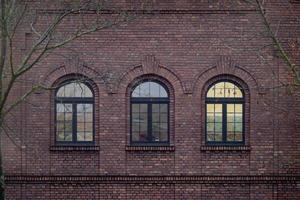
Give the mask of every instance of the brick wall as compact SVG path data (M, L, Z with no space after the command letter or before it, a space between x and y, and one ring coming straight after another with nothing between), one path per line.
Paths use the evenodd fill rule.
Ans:
M300 199L299 177L300 161L299 155L300 105L300 92L289 87L277 88L279 82L291 83L291 75L282 61L278 59L271 48L263 49L262 54L267 56L262 60L257 51L272 41L262 34L264 26L260 17L254 7L242 1L167 1L151 2L148 14L138 13L140 17L126 25L116 28L103 30L83 37L50 55L35 67L13 91L11 99L22 94L31 87L31 81L40 81L48 86L55 85L63 76L75 73L79 73L92 79L94 83L95 97L96 148L56 148L54 141L53 92L43 91L33 94L28 101L17 108L9 123L14 129L12 133L17 144L12 143L8 138L4 138L4 158L7 187L7 199L180 199ZM246 145L242 147L209 148L205 146L204 131L204 93L208 83L217 77L225 75L241 81L247 86L246 115ZM136 80L144 76L157 77L166 83L171 90L171 143L169 147L156 147L134 148L129 146L129 86ZM270 21L274 24L281 20L278 34L295 63L300 64L298 39L300 28L296 25L294 14L290 12L288 2L281 0L273 0L268 2L266 9ZM34 36L25 23L17 34L18 47L22 46L16 59L22 58ZM136 9L142 5L134 1L110 1L109 8ZM78 23L79 16L75 15L64 23L60 30L64 34ZM50 2L36 3L32 2L33 7L46 5L48 9L56 6ZM48 14L39 18L40 27L49 20ZM299 4L291 4L294 13L299 13ZM86 16L88 20L93 20L93 14ZM288 46L293 41L297 46Z

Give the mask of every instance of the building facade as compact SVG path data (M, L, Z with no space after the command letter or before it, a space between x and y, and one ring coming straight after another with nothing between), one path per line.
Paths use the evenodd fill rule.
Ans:
M51 54L35 67L13 91L12 99L24 93L32 86L32 82L40 82L56 90L36 92L13 112L8 123L14 128L11 132L14 142L4 137L4 163L6 178L6 198L10 200L51 199L300 199L299 177L300 161L300 91L291 87L282 87L281 83L289 84L293 82L293 75L274 49L266 47L273 41L265 34L265 24L256 7L244 1L151 1L150 8L143 10L140 1L110 1L111 10L107 9L104 15L109 17L114 14L114 9L132 11L138 18L114 28L106 29L84 36ZM273 0L266 3L265 10L272 27L277 29L278 37L293 60L299 67L300 29L298 20L300 5L295 1ZM18 33L19 58L25 54L35 34L27 27L23 27ZM66 32L78 22L79 17L75 15L65 22L61 31ZM52 11L51 2L43 1L43 6ZM93 14L87 13L88 19L93 19Z

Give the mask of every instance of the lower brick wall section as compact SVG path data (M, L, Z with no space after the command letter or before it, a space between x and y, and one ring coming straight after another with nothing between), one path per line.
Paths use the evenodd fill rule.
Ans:
M194 200L205 199L214 199L219 200L228 199L233 200L237 199L241 200L245 199L258 200L262 199L263 200L275 199L284 200L296 200L300 199L300 192L299 194L300 185L292 184L165 184L153 183L149 184L145 183L127 184L99 184L95 183L85 184L9 184L6 188L6 199L9 200L62 200L82 200L105 199L118 199L141 200L160 199L164 200L177 199L175 200L188 199Z

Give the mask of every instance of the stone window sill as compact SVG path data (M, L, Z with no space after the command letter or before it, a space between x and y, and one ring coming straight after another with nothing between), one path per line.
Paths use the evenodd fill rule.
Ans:
M100 149L100 147L98 146L50 146L50 151L99 151Z
M175 147L173 146L126 146L125 150L128 151L175 151Z
M202 151L251 151L251 147L249 146L201 146L200 149Z

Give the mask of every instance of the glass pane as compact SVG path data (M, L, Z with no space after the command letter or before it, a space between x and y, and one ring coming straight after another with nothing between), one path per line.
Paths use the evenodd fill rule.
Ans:
M59 88L56 95L58 96L56 97L93 97L91 90L84 84L82 83L73 82L65 85Z
M133 91L131 95L133 97L140 97L140 88L138 85Z
M235 141L243 141L242 132L236 132L235 135Z
M152 121L153 123L161 121L160 120L160 114L158 113L153 113L152 116Z
M154 82L150 82L150 96L153 97L160 97L160 85Z
M93 123L85 123L85 132L92 132L93 130Z
M139 104L132 104L132 112L139 112Z
M214 104L207 104L207 112L214 112Z
M215 123L215 132L222 132L222 125L224 124L220 123Z
M150 82L145 82L141 84L140 84L139 88L140 86L140 97L150 97Z
M85 123L77 123L77 131L80 132L84 132L85 128Z
M56 131L59 132L64 132L64 123L57 123L56 126Z
M140 112L143 112L144 113L148 112L148 105L146 104L140 104Z
M225 82L225 97L234 98L234 85L233 84L229 82Z
M222 104L214 104L215 106L215 112L222 112Z
M143 132L147 133L147 127L148 129L147 125L147 122L143 123L140 123L140 132L142 132L145 133Z
M72 141L72 132L65 132L65 134L64 137L65 135L64 141Z
M235 136L234 132L227 132L227 141L234 141L234 136Z
M135 88L132 93L132 97L168 97L167 91L159 84L155 82L149 81L145 82L144 82L137 86Z
M166 104L152 104L152 112L154 112L167 113L168 111L168 105Z
M83 84L77 83L73 83L75 91L75 97L84 97L84 91L86 86Z
M139 130L139 123L132 123L132 131L133 133L137 132L138 134Z
M212 132L208 132L207 135L207 141L214 141L214 133Z
M132 141L139 141L139 132L132 132Z
M72 132L72 121L65 121L65 130L64 128L65 132Z
M235 104L227 104L227 113L234 113L235 111Z
M167 131L161 131L160 136L160 141L164 142L168 141L168 135Z
M225 83L224 82L220 82L220 83L215 84L215 97L224 97L225 96L224 91L224 85Z
M235 104L235 112L242 113L243 112L242 107L244 105L240 104Z
M235 95L235 97L238 98L242 98L243 96L242 92L236 85L235 87L235 91L234 89Z
M215 113L215 122L222 122L222 113Z
M66 113L65 114L65 120L68 121L72 121L73 113L69 112L68 112Z
M65 96L63 97L75 97L75 89L73 83L71 83L64 86L65 93Z
M132 113L132 121L133 123L137 123L141 121L140 120L139 113Z
M243 122L243 118L242 114L236 113L235 116L235 122L242 123Z
M152 104L152 112L155 113L160 111L160 106L159 105L161 104Z
M160 87L160 97L166 97L164 98L168 97L167 91L161 86Z
M214 113L207 113L207 122L209 123L213 123L214 121Z
M56 135L56 141L64 141L64 132L57 132Z
M64 113L57 113L57 116L56 117L57 121L64 121Z
M85 136L84 132L77 132L77 141L84 141L85 140Z
M214 97L214 93L215 89L214 86L210 88L207 93L207 97L212 98Z
M152 131L153 141L160 141L160 137L159 124L157 123L153 123L152 126Z
M243 124L241 123L236 123L234 124L235 132L242 132L243 128Z
M207 97L210 98L241 98L243 97L241 89L240 90L237 86L230 82L220 82L210 87L207 93Z
M93 122L93 117L92 113L88 112L90 113L85 113L85 121L88 122Z
M219 141L218 142L222 141L222 133L218 132L216 133L215 134L215 141Z
M214 132L214 123L207 123L207 132Z
M227 123L227 132L234 132L234 123Z
M165 113L161 114L160 115L160 122L168 122L168 114L163 114Z
M148 113L140 113L139 118L141 123L147 123L148 119Z
M227 122L234 122L234 114L227 114Z
M93 141L93 133L91 132L85 132L85 141Z

